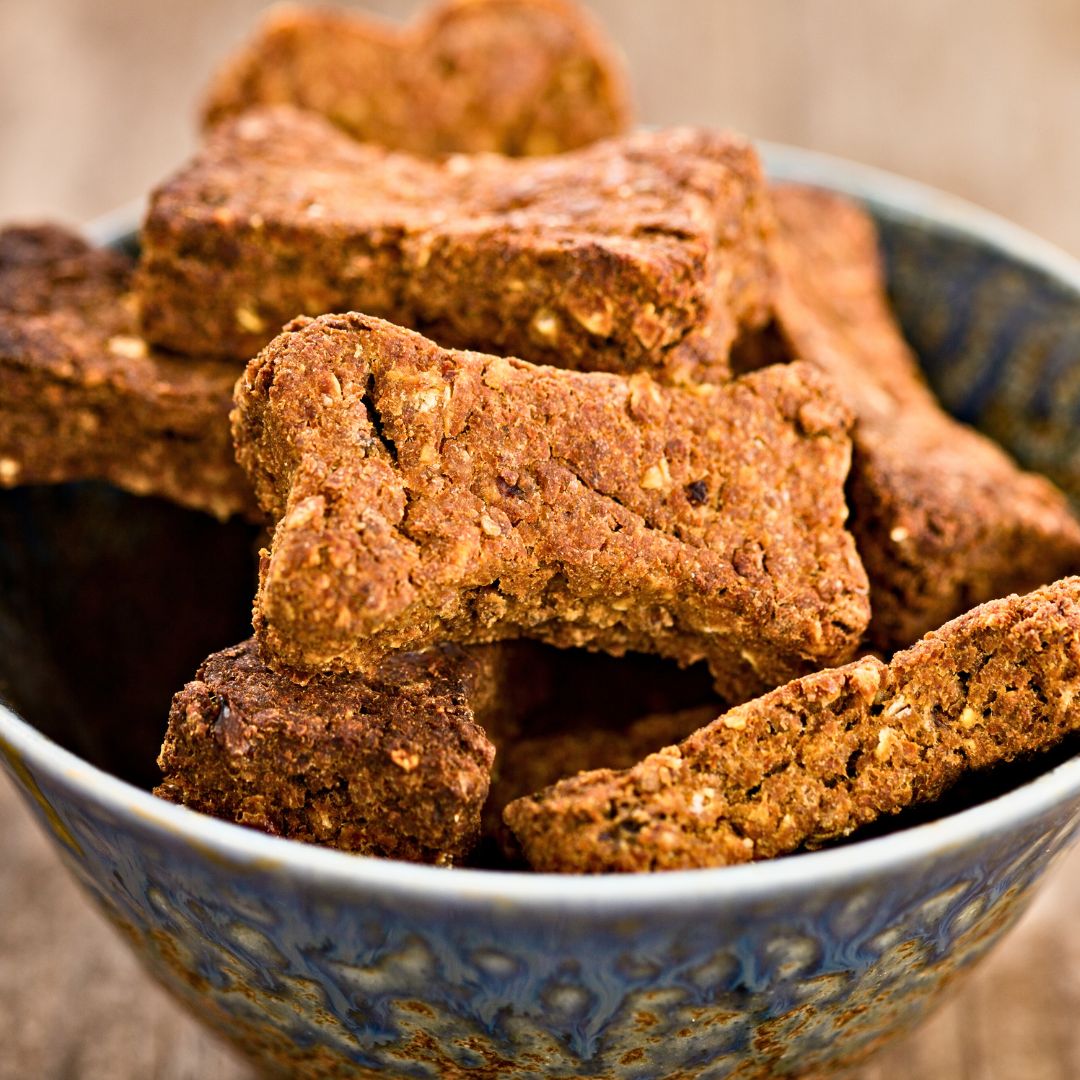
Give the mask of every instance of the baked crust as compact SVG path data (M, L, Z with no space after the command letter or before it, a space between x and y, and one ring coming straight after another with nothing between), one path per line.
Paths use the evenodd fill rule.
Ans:
M724 714L677 746L670 746L625 771L601 770L582 774L509 805L504 815L532 866L539 871L620 872L715 866L773 857L822 844L911 805L936 800L964 774L1049 749L1080 724L1080 580L1074 576L1027 595L988 602L930 634L886 665L872 657L803 678Z
M419 335L367 316L352 314L297 321L250 364L238 386L233 422L238 455L265 510L279 521L263 564L254 618L258 639L271 664L305 670L366 670L391 650L423 648L443 640L479 642L526 635L563 647L652 652L689 664L707 658L722 696L734 701L853 652L868 619L865 577L846 530L843 486L849 463L848 416L829 385L806 365L779 365L723 386L664 388L648 377L571 372L481 354L446 351Z
M357 310L422 331L447 346L478 349L576 369L651 372L669 383L727 379L730 345L743 330L764 324L771 300L772 272L768 246L773 221L756 152L737 137L695 129L643 132L549 159L516 160L490 155L459 156L437 163L354 142L318 116L282 106L253 111L217 127L193 161L154 193L145 226L139 288L144 330L148 339L168 348L230 356L253 356L294 315Z
M477 839L495 751L483 728L515 693L508 684L517 667L513 646L440 647L421 654L398 654L387 658L367 675L316 675L303 685L269 670L251 640L208 657L193 680L175 696L158 764L165 778L154 794L211 815L277 835L359 853L447 865L466 855Z
M207 127L259 104L290 104L322 114L356 139L420 155L489 151L512 155L553 154L625 131L630 114L627 86L621 63L594 23L579 6L557 0L450 0L430 7L409 25L399 28L357 12L279 6L267 15L251 40L225 62L208 89L202 114Z
M117 252L93 249L76 235L55 225L0 230L0 487L101 478L136 494L152 494L225 518L238 513L259 519L249 483L235 463L227 419L236 375L235 364L197 358L179 358L152 350L139 335L130 291L131 261Z
M775 317L786 355L812 363L831 377L855 414L854 453L849 491L853 531L871 582L871 641L885 651L902 647L978 603L1014 592L1024 592L1080 568L1080 525L1071 514L1065 496L1046 478L1021 471L999 446L945 414L930 392L887 304L875 228L865 211L837 195L798 186L777 186L772 192L780 226L775 243L779 268Z
M126 293L130 286L132 260L124 254L107 249L93 249L75 232L59 225L43 223L34 225L10 226L0 229L0 310L3 314L27 316L46 315L61 310L90 319L119 332L130 315L116 303L116 298Z

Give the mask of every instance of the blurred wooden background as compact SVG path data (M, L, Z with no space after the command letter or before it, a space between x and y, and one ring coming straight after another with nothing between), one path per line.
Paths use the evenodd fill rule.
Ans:
M641 119L651 123L697 122L733 126L751 134L831 151L931 182L1008 215L1080 254L1080 2L1067 0L739 0L594 0L591 5L623 50L632 71ZM128 0L3 0L0 7L0 205L5 216L52 214L78 219L105 211L143 192L183 159L193 142L193 101L216 62L245 33L264 0L190 0L180 5ZM368 0L367 8L401 17L421 6L417 0Z
M1003 213L1080 255L1080 0L677 0L593 0L591 5L623 49L632 71L641 120L652 123L700 122L725 126L862 160L933 183ZM0 218L41 217L80 221L137 197L181 161L193 145L193 102L212 67L264 6L259 0L189 0L181 5L129 0L1 0L0 22ZM82 901L4 781L0 778L0 1079L75 1078L82 1080L233 1080L249 1075L149 982L123 947ZM1064 864L1023 924L931 1023L860 1071L858 1080L1073 1080L1080 1075L1080 938L1073 915L1080 878L1080 852ZM371 0L366 7L402 17L418 7L416 0Z

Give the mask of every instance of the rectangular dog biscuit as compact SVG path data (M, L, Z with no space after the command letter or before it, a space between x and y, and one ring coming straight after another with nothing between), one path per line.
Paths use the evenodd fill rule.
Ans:
M482 727L521 696L521 672L514 646L439 647L421 654L395 654L367 675L316 675L303 686L268 669L250 641L208 657L193 680L175 696L159 761L164 777L155 794L193 809L277 835L354 852L447 865L463 857L477 841L495 750Z
M716 866L768 858L819 845L914 804L934 801L967 773L1048 749L1080 726L1080 582L1074 576L1027 595L990 602L967 613L895 656L887 666L872 656L840 668L810 675L729 711L682 742L650 756L628 770L585 772L509 805L504 815L532 866L539 871L619 872Z

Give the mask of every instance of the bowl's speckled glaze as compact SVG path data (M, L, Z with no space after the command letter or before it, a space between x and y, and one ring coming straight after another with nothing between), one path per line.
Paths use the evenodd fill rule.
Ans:
M0 706L0 755L77 879L161 981L209 1024L270 1070L302 1076L416 1078L740 1078L819 1074L852 1062L920 1018L955 977L971 966L1022 913L1040 879L1080 826L1080 758L1073 758L983 803L931 822L827 851L730 869L599 879L433 869L351 856L265 837L164 803L76 757ZM880 221L897 310L937 389L954 412L995 432L1023 461L1047 471L1076 493L1080 427L1074 423L1080 374L1080 268L1068 258L998 219L915 185L804 152L769 147L772 174L816 183L866 198ZM163 536L184 536L192 516L161 507L164 525L128 528L132 497L90 486L0 496L0 594L71 554L49 525L76 511L100 525L78 537L85 566L137 564L126 548L152 552ZM0 607L0 650L9 656L0 689L38 723L97 761L106 759L77 709L96 684L63 681L70 641L28 617L24 602ZM210 569L169 558L170 580L195 593L213 579ZM144 640L148 653L167 640L151 623L121 628L110 641ZM77 594L59 610L89 620L99 608ZM229 550L242 550L252 537L240 532ZM142 696L132 690L125 708L141 707ZM183 671L187 657L165 657Z

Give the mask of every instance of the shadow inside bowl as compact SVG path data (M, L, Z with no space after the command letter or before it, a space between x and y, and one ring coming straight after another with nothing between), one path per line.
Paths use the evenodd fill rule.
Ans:
M145 789L159 781L155 762L173 693L192 677L197 666L209 653L250 635L250 608L256 580L257 527L235 522L225 524L158 499L132 496L99 483L16 489L0 493L0 697L47 736L99 767Z
M159 781L156 759L172 697L210 653L249 636L251 599L255 588L260 529L238 522L223 523L157 499L133 496L101 484L89 483L0 491L0 698L51 739L98 767L147 791ZM525 730L551 732L597 722L613 732L644 713L685 708L709 700L708 674L702 667L680 674L671 663L634 655L621 659L543 649L538 654L554 672L552 693L525 722ZM940 818L1010 791L1078 752L1080 740L1073 738L1050 753L969 777L939 802L911 809L854 834L847 843ZM488 853L481 865L501 867Z

